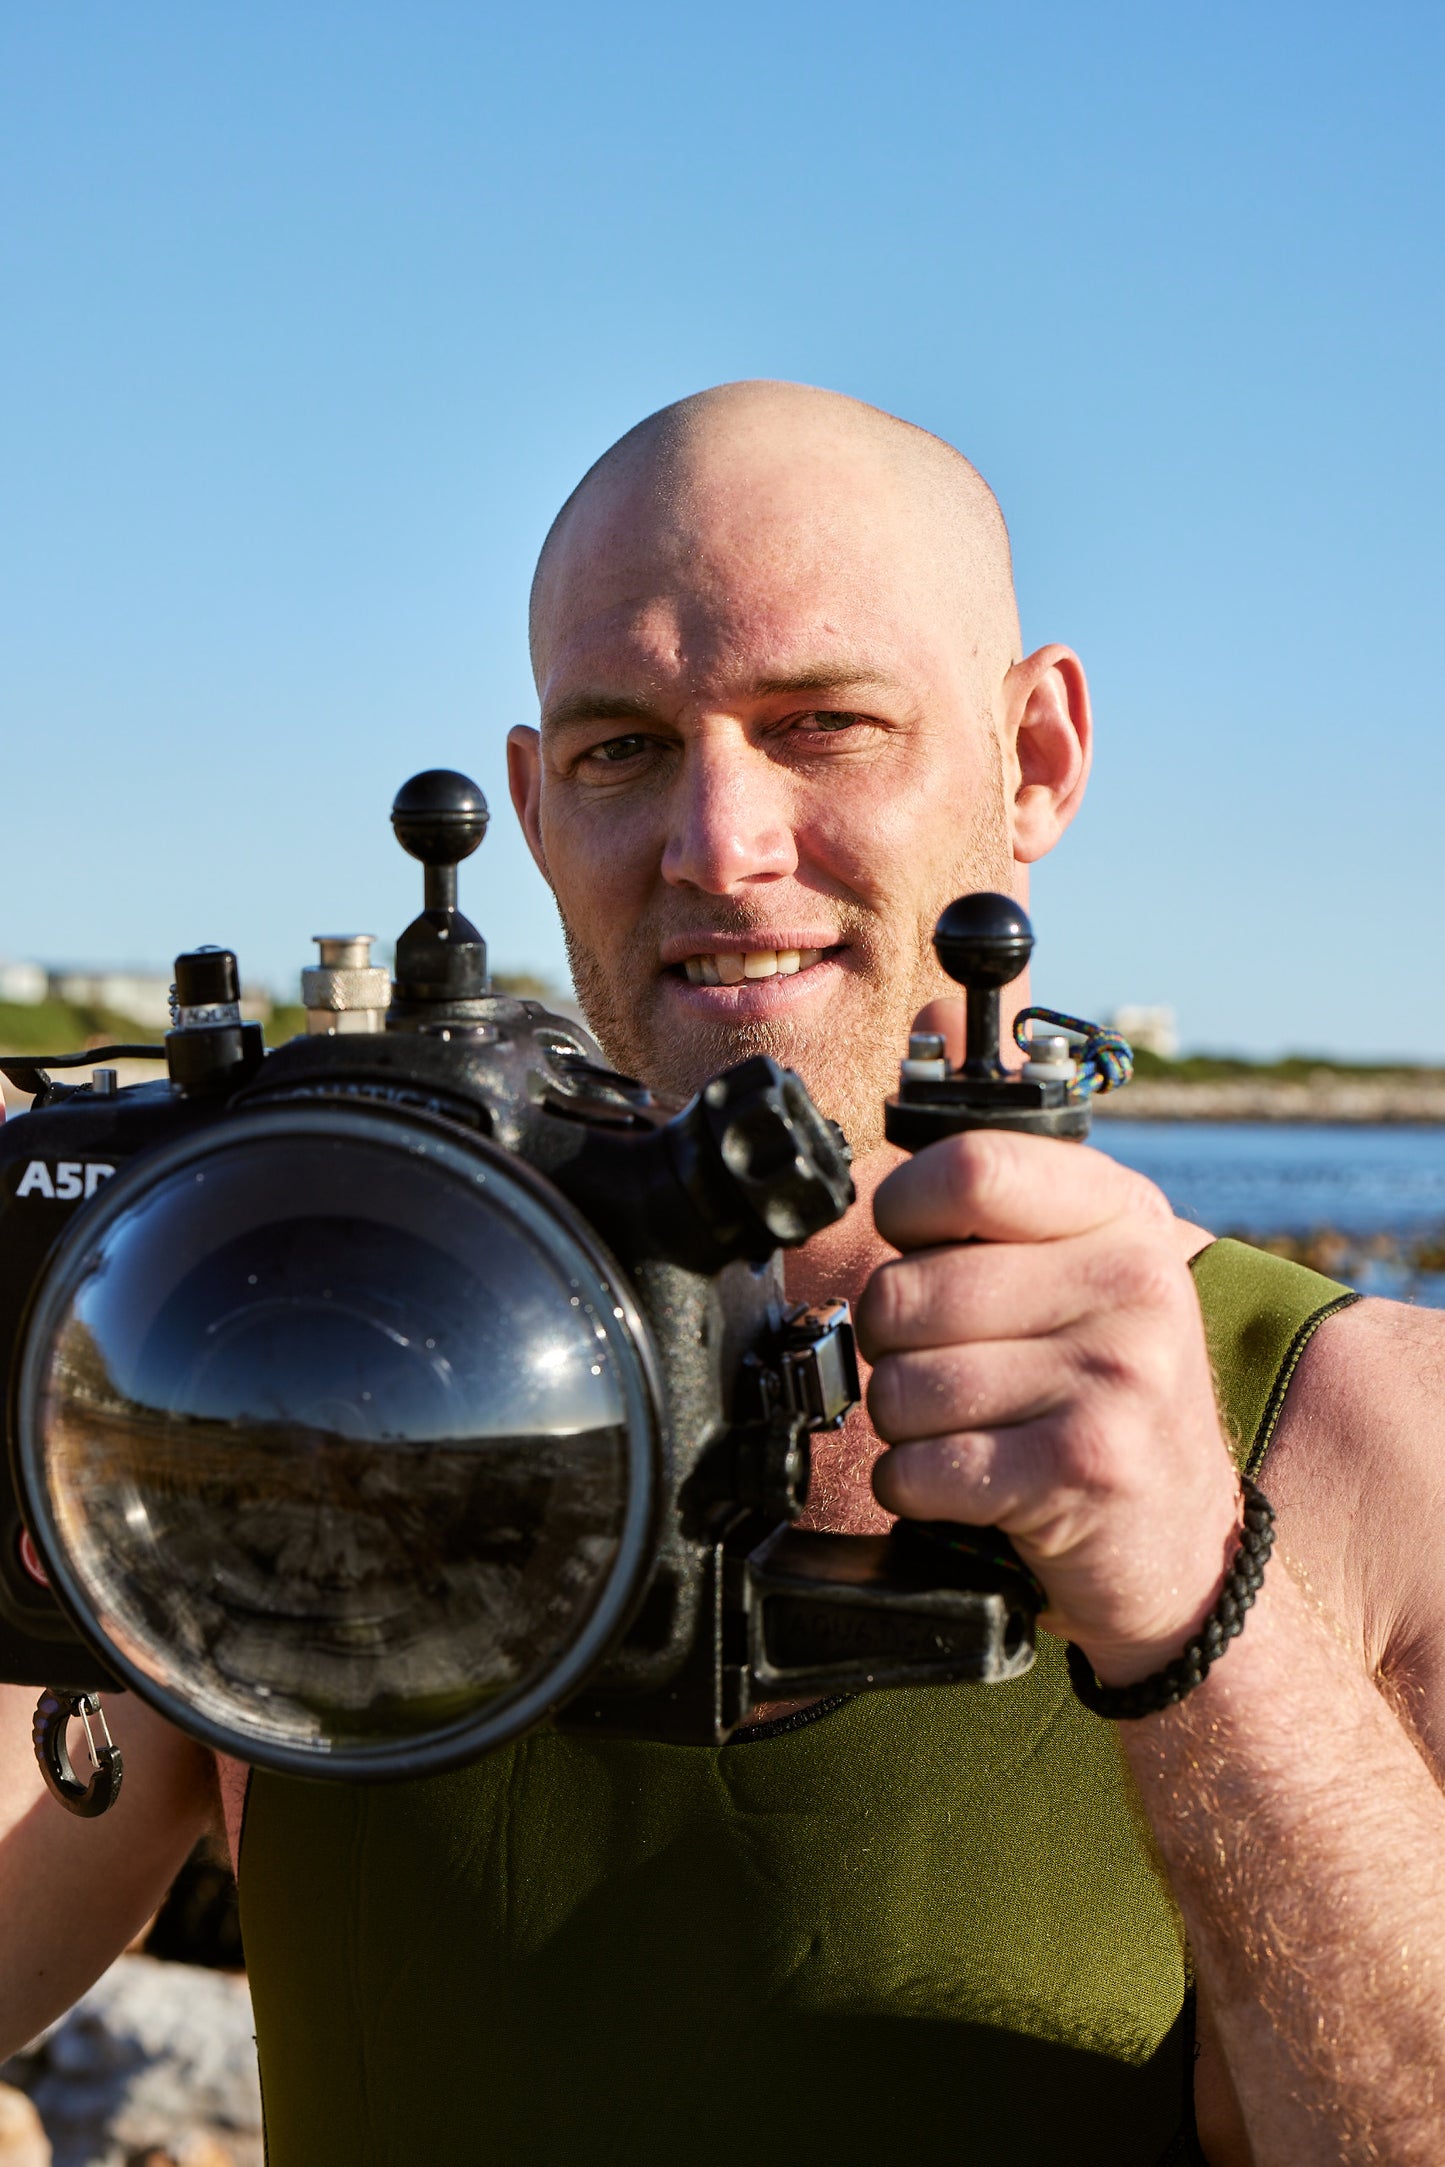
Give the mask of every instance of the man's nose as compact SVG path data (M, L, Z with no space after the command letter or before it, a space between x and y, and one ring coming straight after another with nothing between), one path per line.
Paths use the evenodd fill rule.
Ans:
M662 872L669 883L723 896L752 883L789 876L799 865L788 780L761 750L735 738L690 743L673 790Z

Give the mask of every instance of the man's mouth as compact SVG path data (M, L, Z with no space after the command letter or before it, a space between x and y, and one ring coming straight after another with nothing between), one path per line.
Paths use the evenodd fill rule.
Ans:
M849 944L832 938L817 925L770 928L772 939L759 927L750 945L747 934L716 934L717 947L712 946L707 933L670 936L662 945L660 961L664 982L670 982L685 1007L735 1021L789 1012L835 984Z
M681 965L690 984L711 986L736 986L746 982L793 976L819 963L826 951L819 947L765 948L741 951L718 951L686 956Z
M659 944L660 977L678 1017L723 1024L738 1024L812 1013L834 995L847 969L849 942L817 918L725 931L704 927L668 934Z

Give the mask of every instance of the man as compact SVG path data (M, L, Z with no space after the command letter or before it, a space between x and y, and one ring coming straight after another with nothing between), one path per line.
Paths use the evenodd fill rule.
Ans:
M811 1523L864 1530L899 1512L1004 1525L1048 1591L1046 1650L1026 1687L865 1696L845 1709L788 1711L720 1752L538 1736L441 1782L362 1792L253 1779L240 1870L275 2167L340 2159L779 2159L1152 2160L1204 2156L1213 2164L1445 2158L1445 1598L1439 1561L1442 1320L1336 1293L1286 1266L1240 1309L1236 1354L1300 1311L1270 1363L1257 1436L1282 1538L1239 1639L1180 1706L1110 1729L1067 1694L1057 1648L1074 1641L1106 1688L1148 1678L1177 1656L1211 1612L1239 1543L1240 1496L1200 1315L1219 1319L1240 1266L1101 1152L993 1133L950 1140L906 1162L882 1143L880 1109L913 1015L958 1034L928 934L955 892L1022 886L1078 807L1092 728L1082 667L1060 646L1021 653L1002 518L978 475L937 439L836 395L764 383L723 387L644 422L588 474L548 536L533 596L541 727L511 735L513 791L533 852L559 900L581 998L611 1059L672 1092L760 1049L796 1067L855 1142L859 1207L790 1262L797 1294L851 1293L871 1371L868 1412L817 1452ZM133 1708L135 1784L109 1821L81 1829L39 1802L20 1741L20 1695L0 1861L13 1961L0 1985L0 2030L13 2040L74 1995L144 1914L206 1811L203 1757ZM1190 2064L1186 1971L1197 1976L1199 2060Z

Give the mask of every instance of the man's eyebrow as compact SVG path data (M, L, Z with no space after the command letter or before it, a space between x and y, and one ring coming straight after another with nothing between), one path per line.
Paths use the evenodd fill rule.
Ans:
M751 689L755 696L772 696L801 693L844 692L861 688L878 689L895 689L895 681L884 672L840 661L833 663L824 661L756 681Z
M840 660L836 662L821 661L752 681L740 689L749 699L804 694L837 694L862 689L897 690L897 681L884 672ZM548 733L601 722L655 724L669 720L667 713L640 696L582 688L563 697L545 711L541 722Z
M640 697L582 689L561 699L545 711L542 717L543 727L549 731L599 722L655 723L665 719L661 711Z

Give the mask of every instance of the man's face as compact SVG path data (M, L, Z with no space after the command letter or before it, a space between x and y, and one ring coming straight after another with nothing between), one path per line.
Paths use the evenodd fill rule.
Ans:
M664 1093L685 1097L721 1068L760 1051L795 1069L861 1150L876 1143L911 1017L944 986L930 947L935 918L955 893L1012 883L1008 812L990 652L890 477L836 473L824 457L751 473L737 456L661 513L642 490L614 490L577 513L551 573L541 618L541 733L513 733L513 791L561 912L580 999L610 1059Z

